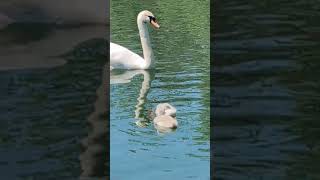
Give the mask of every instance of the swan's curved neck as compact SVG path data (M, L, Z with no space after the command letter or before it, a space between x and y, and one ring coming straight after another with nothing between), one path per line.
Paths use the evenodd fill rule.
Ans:
M137 21L139 32L140 37L143 51L143 54L145 62L145 67L146 69L152 67L153 67L154 59L152 48L151 46L149 33L147 28L147 24L143 22L143 18L142 16L138 16Z

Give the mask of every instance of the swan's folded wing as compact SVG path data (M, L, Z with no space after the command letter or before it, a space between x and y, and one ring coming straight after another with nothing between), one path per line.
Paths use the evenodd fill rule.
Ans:
M138 69L144 62L143 58L138 55L135 53L124 47L114 43L110 43L110 66L111 66L115 69L121 68L128 69L133 69L137 68Z

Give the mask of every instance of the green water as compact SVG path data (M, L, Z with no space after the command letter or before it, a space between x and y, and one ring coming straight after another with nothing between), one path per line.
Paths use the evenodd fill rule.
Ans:
M106 77L103 72L106 63L105 26L81 26L64 28L45 24L27 23L21 24L17 23L0 30L0 57L1 61L0 76L0 120L0 142L0 165L1 179L80 179L91 177L106 179L108 171L107 160L108 133L107 124L107 97L106 87Z
M215 168L214 178L219 179L235 179L239 180L256 179L263 180L294 179L320 179L319 162L319 85L319 31L320 27L319 20L319 6L318 2L298 0L294 1L276 0L266 1L252 1L232 0L215 2L212 16L214 24L212 36L214 45L211 50L214 55L213 61L215 65L212 75L214 83L212 101L214 118L212 124L214 151L213 163Z
M138 54L142 54L136 19L137 14L142 10L150 10L156 17L161 27L157 30L149 29L156 61L154 70L146 71L115 71L111 72L110 101L110 159L110 168L111 179L141 179L209 179L210 157L209 141L210 133L210 118L209 108L210 104L209 81L209 1L188 1L180 2L168 1L136 1L132 3L125 1L111 1L111 41L126 47ZM180 125L176 131L168 134L158 134L152 123L148 123L150 110L154 109L156 105L163 102L167 102L177 107L177 119ZM143 128L136 125L137 119L146 121Z

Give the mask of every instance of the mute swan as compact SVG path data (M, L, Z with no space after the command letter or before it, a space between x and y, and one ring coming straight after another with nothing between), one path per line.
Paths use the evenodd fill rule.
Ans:
M162 103L158 105L157 106L155 113L156 116L153 121L154 123L155 128L161 132L167 132L177 128L178 127L178 123L175 117L176 117L176 108L167 103Z
M124 47L114 43L110 42L110 69L148 69L153 67L154 60L153 53L149 37L149 33L147 27L147 23L150 23L153 27L157 29L160 28L154 16L150 11L144 10L139 13L137 17L137 23L139 31L140 38L142 46L144 58Z

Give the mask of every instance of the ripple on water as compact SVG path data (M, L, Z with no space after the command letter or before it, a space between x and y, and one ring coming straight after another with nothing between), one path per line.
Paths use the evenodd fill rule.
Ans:
M217 26L213 47L215 67L211 74L214 79L214 85L212 98L213 102L212 108L214 116L213 127L213 145L214 161L216 171L215 177L223 179L268 179L293 179L306 178L306 173L311 175L307 177L318 178L320 174L305 170L314 166L311 162L315 157L309 147L319 143L311 140L316 135L311 133L307 124L316 119L315 109L306 112L306 106L308 99L312 97L317 102L317 92L313 89L314 81L305 70L307 66L305 62L313 62L307 52L313 52L317 43L304 32L310 30L312 26L320 26L312 20L306 20L307 15L302 15L306 10L298 7L305 6L309 7L308 14L314 11L310 4L299 1L293 3L285 1L277 1L276 6L273 2L265 3L250 3L227 1L229 2L220 2L215 21ZM310 133L307 137L306 132Z

